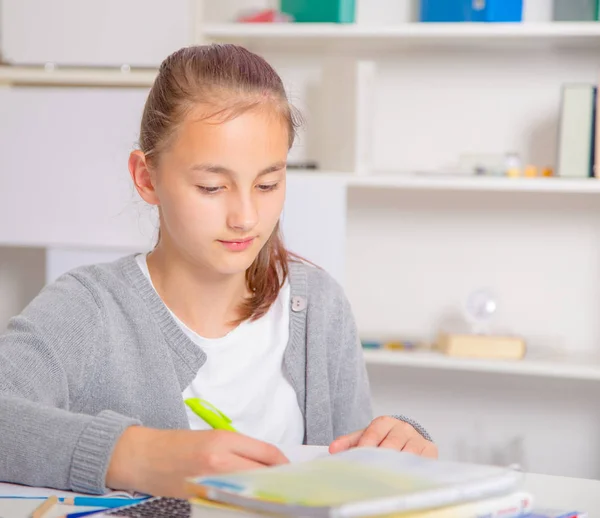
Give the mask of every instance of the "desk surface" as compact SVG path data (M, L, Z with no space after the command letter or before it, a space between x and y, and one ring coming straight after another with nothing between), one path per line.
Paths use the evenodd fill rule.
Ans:
M570 511L577 510L587 512L590 518L600 517L600 481L534 474L526 474L524 489L532 494L537 507L554 508Z
M533 474L527 474L523 488L534 496L538 508L554 508L567 511L578 510L587 512L590 518L600 517L600 481ZM33 510L39 505L39 501L27 500L0 500L0 518L27 518ZM217 510L204 509L196 509L193 518L228 518L240 517L239 513ZM45 518L57 518L64 515L68 512L73 512L74 508L57 504L51 512L47 514ZM77 507L78 512L88 508Z

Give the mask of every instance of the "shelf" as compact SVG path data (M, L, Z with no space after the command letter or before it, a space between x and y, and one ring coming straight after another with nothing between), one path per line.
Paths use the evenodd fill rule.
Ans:
M487 192L512 192L582 194L600 194L600 180L592 178L579 179L557 178L520 178L457 176L440 174L435 175L417 174L389 174L355 175L348 173L322 172L306 171L308 172L290 171L289 174L297 178L310 178L337 179L348 187L359 188L375 188L414 190L470 191Z
M511 361L499 360L486 360L452 357L433 352L408 352L377 350L364 350L365 361L369 365L387 365L414 368L470 372L505 374L577 380L600 381L600 359L584 357L560 357L544 359L527 359Z
M9 85L14 86L23 85L32 86L36 85L43 86L53 85L58 86L77 86L130 87L151 87L156 76L156 70L150 69L124 71L114 68L77 68L73 67L48 69L42 66L37 67L31 66L6 66L0 66L0 85Z
M590 22L549 22L547 23L410 23L391 25L332 24L300 23L296 24L280 23L248 23L208 24L203 27L203 34L208 40L232 42L244 44L278 44L287 43L295 45L338 46L345 48L349 45L364 47L371 45L383 48L433 44L446 46L455 44L462 45L469 43L483 45L509 44L515 42L519 44L554 44L564 46L600 46L600 23Z

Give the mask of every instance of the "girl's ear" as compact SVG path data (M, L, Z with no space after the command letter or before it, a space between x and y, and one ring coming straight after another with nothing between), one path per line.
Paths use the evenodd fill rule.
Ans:
M130 174L136 189L143 200L152 205L159 205L160 203L157 195L155 189L153 176L148 167L144 153L140 150L136 150L131 152L128 163L128 166Z

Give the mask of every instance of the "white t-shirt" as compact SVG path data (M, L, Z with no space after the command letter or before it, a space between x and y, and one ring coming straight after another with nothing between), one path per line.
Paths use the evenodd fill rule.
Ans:
M302 444L304 436L304 422L295 391L283 374L282 366L284 353L289 339L290 287L287 280L275 301L264 317L252 322L246 321L221 338L209 339L201 336L189 328L170 311L171 315L186 335L206 353L207 359L195 378L182 394L183 398L197 397L206 400L230 418L234 427L240 432L252 437L275 444ZM194 430L210 429L209 425L196 415L186 406L190 428ZM139 254L135 259L148 280L152 283L145 254Z

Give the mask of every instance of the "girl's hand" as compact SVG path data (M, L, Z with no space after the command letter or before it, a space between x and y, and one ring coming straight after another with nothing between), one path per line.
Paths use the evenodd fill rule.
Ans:
M127 428L116 444L107 472L106 485L112 489L133 490L156 496L168 496L182 498L191 496L185 491L185 479L189 477L247 470L287 463L288 459L273 445L256 440L238 433L220 430L199 431L181 430L159 430L135 426Z
M338 438L330 444L329 450L332 454L344 451L354 447L382 447L407 452L426 457L438 458L438 451L436 445L424 438L409 424L389 416L383 416L375 419L367 428Z

